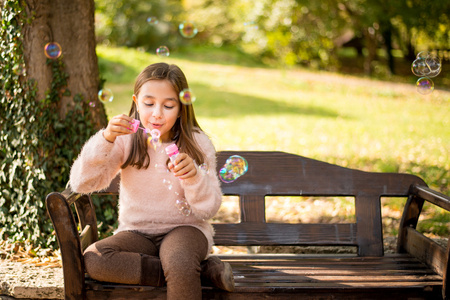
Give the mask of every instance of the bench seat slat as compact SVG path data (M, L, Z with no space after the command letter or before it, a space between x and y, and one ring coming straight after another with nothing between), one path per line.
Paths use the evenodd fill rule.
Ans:
M410 296L413 291L420 300L422 293L426 299L429 295L438 295L442 287L442 276L436 274L423 263L407 254L401 254L387 255L383 257L363 257L344 255L340 256L312 255L295 255L269 254L261 255L220 255L221 260L229 262L232 266L236 284L236 290L232 294L205 287L203 293L204 299L208 299L208 292L221 294L221 299L241 299L245 295L250 299L259 299L255 295L262 292L269 298L280 299L281 294L295 293L295 297L302 293L311 293L307 299L315 299L312 295L316 293L321 294L326 290L339 300L339 293L344 293L341 298L353 297L358 290L367 292L368 287L379 296L384 294L386 290L407 291ZM108 284L98 285L91 281L87 284L88 295L95 294L95 288L110 290L112 300L115 294L119 299L124 289L138 289L145 294L145 290L155 291L153 287L132 286ZM164 287L156 290L165 291Z
M306 275L303 282L330 282L341 283L345 280L345 283L354 283L358 282L360 283L367 284L367 282L372 282L374 276L352 276L330 275ZM440 277L436 275L434 276L421 276L417 275L405 276L384 275L379 277L377 282L414 282L433 281L435 282L440 280ZM246 277L239 280L240 283L247 282L268 282L276 284L282 282L298 282L291 276L273 276L269 275L257 276L246 275Z
M356 224L352 223L330 224L297 224L275 223L263 223L245 222L234 224L213 224L216 232L214 239L216 245L230 246L241 245L328 245L357 246L356 233Z

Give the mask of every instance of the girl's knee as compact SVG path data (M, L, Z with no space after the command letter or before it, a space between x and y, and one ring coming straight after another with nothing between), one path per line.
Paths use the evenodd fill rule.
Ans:
M85 251L83 256L84 260L85 270L89 274L91 278L98 280L102 280L102 275L105 269L111 262L107 254L105 255L108 251L104 251L104 249L100 250L95 243L89 246Z
M164 258L161 259L162 266L165 274L175 273L182 274L196 274L200 272L201 266L200 268L201 259L197 258L199 257L193 253L188 253L173 253L164 255Z

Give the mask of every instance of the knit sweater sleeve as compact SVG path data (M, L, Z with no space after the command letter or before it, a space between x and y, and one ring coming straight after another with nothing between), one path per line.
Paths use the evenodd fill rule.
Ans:
M193 215L199 219L209 220L216 214L220 207L222 199L222 194L219 181L216 172L216 152L211 140L203 133L201 133L196 135L197 142L201 148L206 157L207 172L198 169L197 173L194 177L187 179L181 181L181 184L184 189L186 200L190 205Z
M70 174L70 184L73 191L81 193L91 193L95 191L99 191L108 187L110 183L120 170L124 153L122 143L118 137L114 143L112 143L106 140L103 136L103 130L100 130L87 141L81 150L80 154L73 164Z

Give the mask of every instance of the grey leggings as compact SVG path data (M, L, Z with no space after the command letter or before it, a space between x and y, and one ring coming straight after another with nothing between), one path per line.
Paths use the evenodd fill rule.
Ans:
M92 278L101 281L129 284L139 284L144 276L148 276L145 272L154 272L154 267L146 268L146 265L142 263L143 255L152 256L157 262L159 257L167 284L167 299L201 299L200 263L207 256L208 243L206 238L200 230L190 226L176 227L167 234L147 236L143 234L132 231L121 232L92 244L85 250L84 257L86 270Z

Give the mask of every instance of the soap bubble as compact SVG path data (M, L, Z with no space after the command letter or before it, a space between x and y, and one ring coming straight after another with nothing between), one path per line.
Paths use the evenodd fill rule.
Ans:
M421 77L423 78L419 78L416 83L417 89L417 90L419 93L424 95L429 94L434 90L434 83L430 78L426 77Z
M420 77L425 76L430 78L435 77L441 72L442 63L440 58L436 55L432 53L426 51L422 51L417 54L417 58L413 62L411 67L412 71L415 75Z
M160 164L156 163L154 166L155 169L157 173L161 173L161 174L165 173L169 173L170 172L165 164Z
M427 77L432 78L438 76L441 71L442 66L440 58L436 56L431 56L426 59L426 63L430 71Z
M111 90L107 88L104 88L98 92L98 97L100 101L104 102L109 101L107 102L112 102L114 98L114 96Z
M158 56L162 57L166 57L170 55L170 52L168 47L164 46L161 46L157 48L156 53Z
M54 42L49 42L51 43L47 43L44 48L45 51L44 52L47 58L52 59L56 59L60 57L62 53L61 47L58 43Z
M187 21L185 21L179 25L179 30L181 35L186 38L193 38L198 32L198 30L194 23Z
M187 88L182 90L179 95L180 100L183 104L188 105L192 104L196 99L196 97L191 90Z
M249 22L244 22L244 24L245 28L252 29L257 29L260 27L255 23L257 22L251 21Z
M199 166L199 170L202 175L206 175L209 174L209 170L207 165L208 164L204 163L200 165Z
M96 105L94 101L90 101L92 102L89 102L89 106L91 107L95 107Z
M238 155L233 155L228 158L225 163L223 168L221 168L219 172L219 176L220 180L226 183L230 183L234 181L238 178L246 173L248 169L248 164L246 159Z
M420 52L416 55L417 60L418 59L424 58L422 59L424 59L428 57L429 56L429 52L427 51L422 51Z
M167 179L163 179L163 184L170 190L172 190L173 185L171 181Z
M189 216L191 213L191 208L188 202L187 202L184 198L180 200L176 200L176 204L175 204L181 214L185 216Z
M150 25L155 25L159 23L159 21L156 17L152 16L153 17L148 17L147 19L147 23L152 24Z
M428 75L431 71L427 63L425 58L419 58L415 60L414 60L411 66L411 69L414 75L419 76L424 76Z

